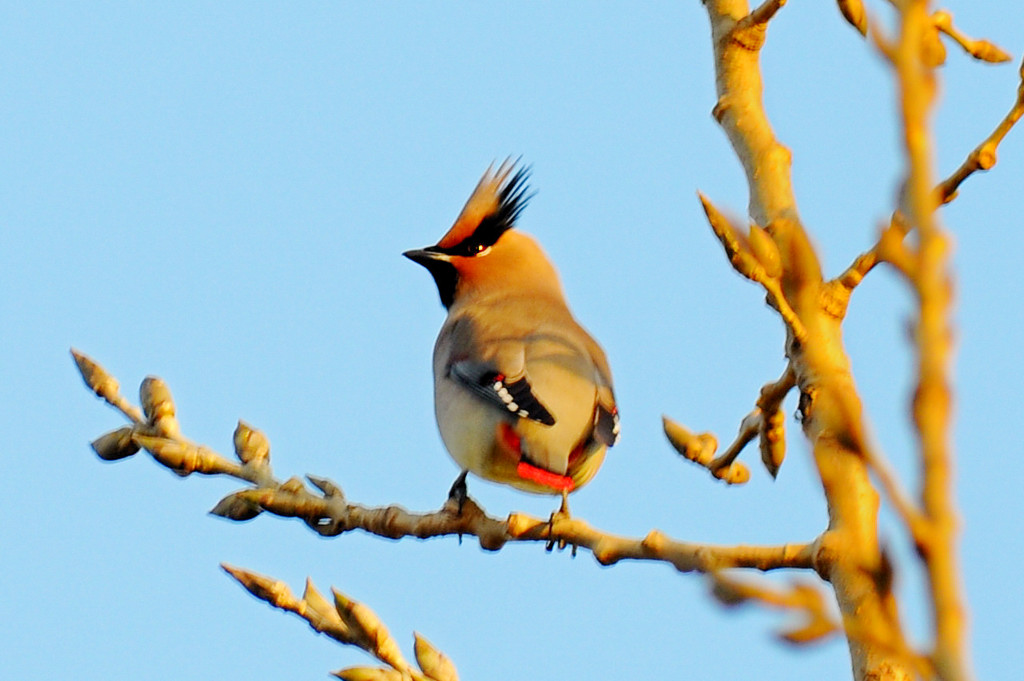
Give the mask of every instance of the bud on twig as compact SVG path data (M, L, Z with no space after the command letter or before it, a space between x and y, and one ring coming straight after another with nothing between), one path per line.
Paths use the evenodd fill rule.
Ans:
M454 665L448 657L439 651L426 639L414 631L415 643L414 649L417 662L424 674L434 681L458 681L458 676Z
M860 32L862 36L866 36L868 28L867 17L865 9L861 0L838 0L838 5L841 12L846 21Z
M87 356L72 348L71 352L82 377L87 386L98 396L111 404L115 403L119 393L119 382L100 365Z
M157 428L165 434L171 436L177 435L179 430L176 420L176 410L170 390L164 381L158 377L150 376L142 381L140 388L140 402L147 420L149 424Z
M382 661L397 669L409 669L408 663L403 657L397 644L391 636L387 628L375 613L367 606L348 597L336 589L332 588L336 609L344 623L352 629L354 638L359 645Z
M772 477L776 478L785 456L786 447L784 430L785 414L780 408L763 415L763 420L761 424L759 442L762 462Z
M409 681L407 677L397 670L371 667L354 667L331 673L337 677L343 681Z
M244 490L229 495L220 500L210 512L213 515L237 521L247 521L253 519L263 512L262 507L251 498L251 490Z
M182 476L187 476L195 470L195 466L198 456L197 447L191 444L162 437L133 433L132 437L135 442L147 451L161 464Z
M332 481L326 478L322 478L311 475L306 476L310 483L323 493L324 497L330 499L337 499L344 503L346 499L341 488Z
M351 638L347 627L332 604L317 590L311 579L307 577L302 599L308 610L315 614L327 624L331 625L336 629L335 633L339 639L349 643Z
M717 442L713 435L707 433L696 435L680 424L663 415L663 429L670 443L683 457L705 467L710 463L717 448Z
M263 432L253 428L243 421L239 420L233 438L236 456L244 463L259 466L264 466L269 462L270 452L270 446L269 441Z
M299 612L300 604L286 583L239 568L222 563L221 567L254 596L276 607L294 612Z
M113 461L132 456L139 451L140 447L132 440L132 428L126 426L101 436L90 444L99 458L108 461Z

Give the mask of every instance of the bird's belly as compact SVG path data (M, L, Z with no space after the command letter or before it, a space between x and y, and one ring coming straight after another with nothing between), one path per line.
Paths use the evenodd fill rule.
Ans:
M522 477L517 469L523 454L533 463L556 474L569 474L577 488L591 479L603 459L604 447L593 445L583 452L582 458L567 471L569 455L584 430L584 423L570 423L568 418L552 427L523 419L511 418L454 383L441 382L435 395L435 409L441 437L452 459L463 469L485 479L509 485L524 491L541 494L559 494L558 490ZM521 451L516 451L502 438L503 424L508 424L520 440ZM556 442L558 454L539 444L543 440L548 446Z

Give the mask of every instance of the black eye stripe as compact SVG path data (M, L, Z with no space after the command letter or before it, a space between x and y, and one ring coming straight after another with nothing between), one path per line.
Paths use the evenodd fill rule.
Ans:
M513 227L517 218L532 196L526 183L529 173L529 168L520 168L506 185L501 189L498 207L491 213L482 218L479 224L470 236L457 244L448 248L438 250L449 255L468 257L472 257L495 244L504 232Z

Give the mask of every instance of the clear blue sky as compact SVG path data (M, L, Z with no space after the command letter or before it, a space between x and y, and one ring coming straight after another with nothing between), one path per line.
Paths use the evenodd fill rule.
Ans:
M608 531L639 537L654 527L680 539L721 543L808 541L824 528L825 508L794 421L787 460L776 482L756 467L747 486L729 489L672 453L660 432L661 413L729 439L764 383L782 371L782 328L757 288L733 274L700 214L697 189L737 216L746 209L745 181L710 113L714 100L707 20L698 1L649 3L2 3L0 14L0 445L6 511L0 515L0 657L9 678L144 679L325 678L327 671L369 661L249 597L216 568L224 560L301 585L308 574L324 589L332 584L376 609L408 652L418 630L454 658L463 679L672 678L735 679L845 678L848 653L838 640L797 653L771 640L781 617L758 609L726 611L709 601L703 579L649 563L600 568L589 554L548 553L531 544L485 554L472 540L388 541L357 533L322 541L297 522L264 517L240 526L205 513L238 485L227 479L177 479L142 455L113 465L97 461L87 442L123 421L83 389L67 351L74 345L106 364L132 396L147 373L164 376L174 392L185 434L227 453L238 417L268 433L278 474L330 476L357 502L434 510L457 473L436 435L431 402L430 351L443 314L429 276L399 253L437 241L490 161L517 154L532 165L536 196L520 220L557 261L574 310L610 354L623 418L623 437L595 481L573 498L574 513ZM978 676L1009 679L1024 667L1019 606L1024 602L1020 434L1023 130L1013 131L993 172L972 178L942 216L956 240L958 493L964 517L962 550ZM832 275L867 247L892 206L900 175L892 83L884 67L829 2L794 2L773 22L764 55L767 105L779 136L794 152L794 179L803 217ZM911 298L895 277L878 270L855 293L846 341L878 442L914 488L913 441L907 418L911 361L905 334ZM938 123L941 171L949 173L1009 108L1017 86L1016 65L981 66L951 47ZM992 38L1021 60L1024 21L1018 0L949 3L963 31ZM518 510L545 516L555 503L471 479L469 492L495 516ZM897 575L905 616L917 633L925 632L919 574L904 562ZM885 513L882 534L904 556L906 537Z

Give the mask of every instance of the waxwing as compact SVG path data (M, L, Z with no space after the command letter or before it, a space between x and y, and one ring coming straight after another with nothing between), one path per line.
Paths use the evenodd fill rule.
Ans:
M448 315L436 341L433 357L435 413L443 443L462 471L451 492L465 500L465 476L467 472L533 493L562 495L563 509L567 493L584 485L595 475L607 451L618 439L619 423L609 366L600 345L576 322L567 305L555 269L535 240L513 227L529 198L526 182L528 171L507 160L496 169L488 168L453 225L436 245L403 254L431 272Z

